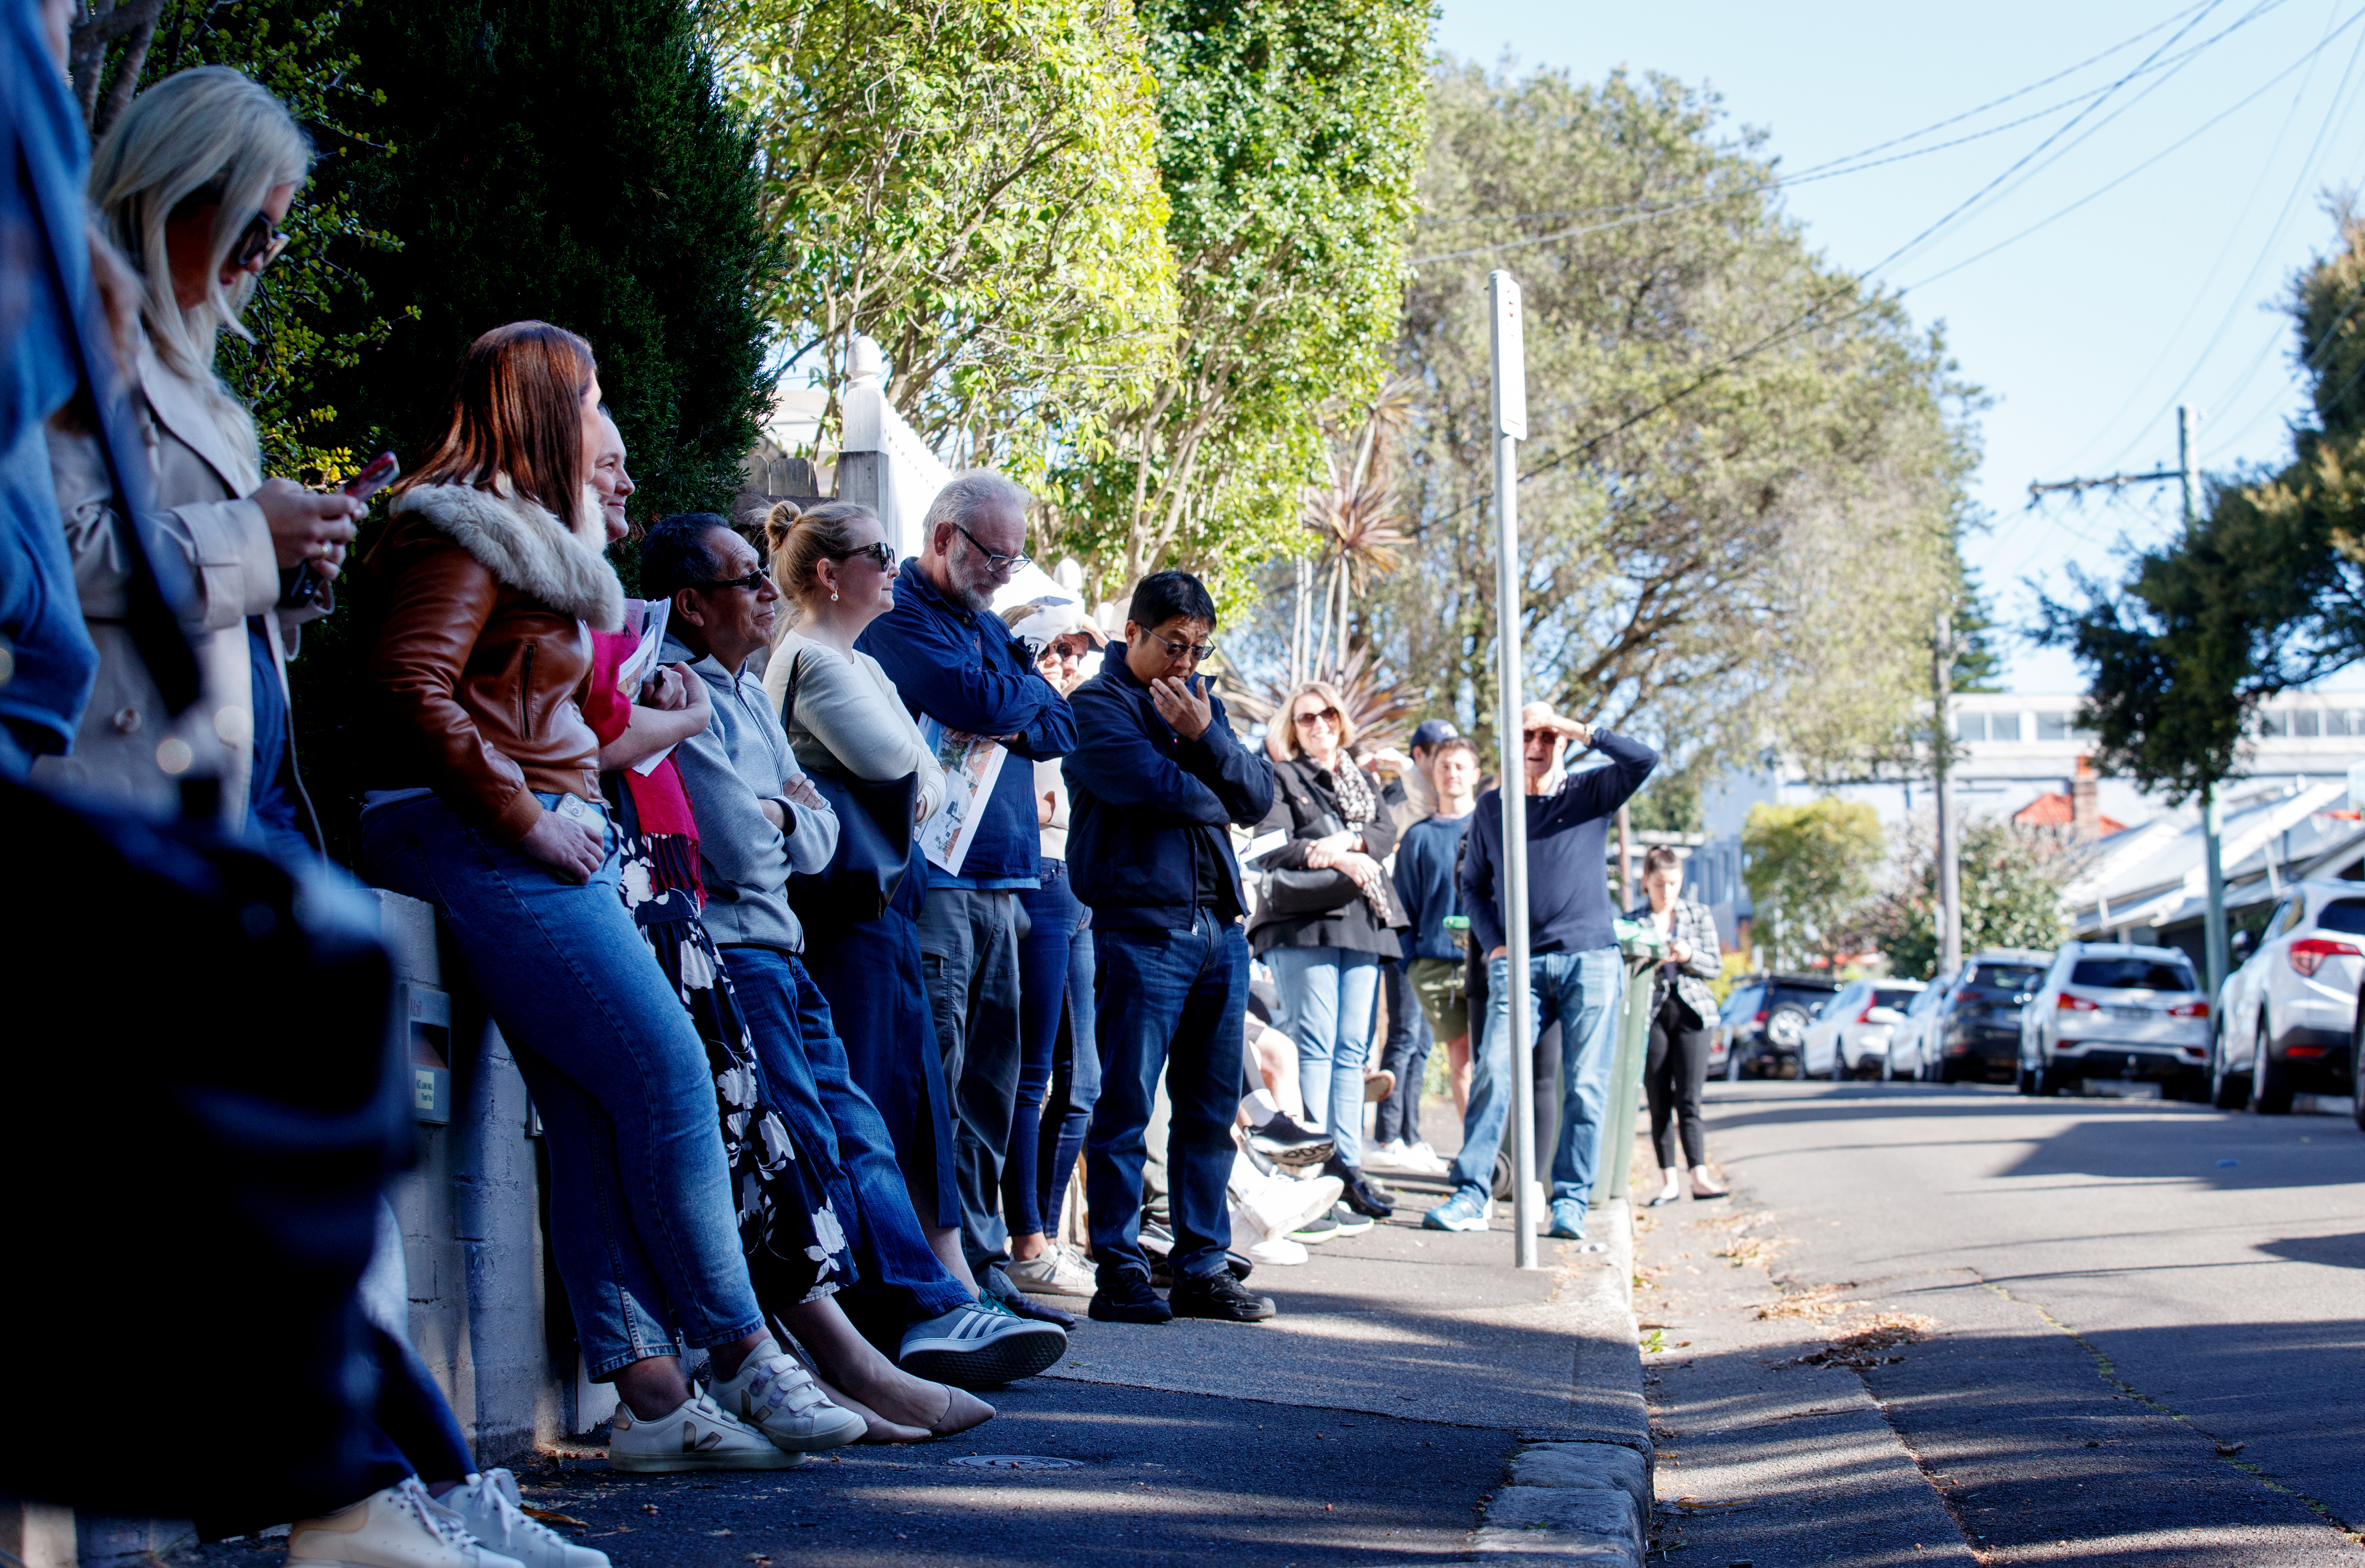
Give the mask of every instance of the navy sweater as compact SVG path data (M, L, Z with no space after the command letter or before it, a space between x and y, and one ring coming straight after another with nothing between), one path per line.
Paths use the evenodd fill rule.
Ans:
M1076 731L1067 704L1034 667L1026 651L997 615L972 611L944 599L913 557L904 562L894 586L895 607L863 631L856 646L877 660L913 714L935 718L950 729L989 736L1011 736L1014 758L1006 759L963 865L961 881L1031 880L1037 877L1039 843L1032 771L1023 759L1058 757L1073 746ZM930 863L931 886L955 880Z
M1198 741L1185 741L1157 712L1148 689L1127 667L1124 644L1111 643L1100 673L1071 694L1079 739L1061 763L1071 801L1068 861L1073 891L1093 912L1094 929L1182 930L1191 927L1195 909L1206 906L1202 883L1213 879L1220 889L1215 907L1246 907L1227 823L1255 824L1272 809L1275 787L1273 768L1261 751L1245 746L1231 731L1223 703L1210 695L1213 722Z
M1460 961L1463 954L1443 924L1444 919L1460 912L1455 862L1473 816L1433 816L1407 827L1396 846L1394 877L1398 894L1413 924L1408 958Z
M1597 730L1594 745L1609 759L1608 766L1569 775L1558 791L1549 796L1521 797L1527 818L1529 918L1531 953L1584 952L1615 946L1615 911L1608 885L1606 823L1646 778L1659 759L1652 749L1625 737ZM1508 942L1500 890L1503 811L1499 790L1488 790L1477 798L1461 880L1462 908L1471 920L1473 945L1483 957Z

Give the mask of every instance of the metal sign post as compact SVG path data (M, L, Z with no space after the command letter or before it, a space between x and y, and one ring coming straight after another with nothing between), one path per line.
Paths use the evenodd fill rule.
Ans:
M1527 437L1522 308L1519 286L1509 271L1496 270L1488 279L1492 322L1492 399L1496 451L1496 491L1498 523L1497 629L1499 791L1503 812L1502 903L1508 951L1507 972L1514 1188L1512 1204L1516 1267L1539 1268L1532 1193L1535 1181L1532 1027L1530 1001L1520 644L1522 601L1516 509L1517 442Z

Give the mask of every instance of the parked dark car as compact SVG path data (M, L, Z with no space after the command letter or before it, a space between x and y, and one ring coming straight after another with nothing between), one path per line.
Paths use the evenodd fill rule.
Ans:
M1843 986L1839 980L1817 976L1762 973L1736 981L1712 1027L1708 1073L1734 1081L1746 1077L1799 1077L1799 1053L1809 1022Z
M1998 949L1980 952L1968 961L1928 1031L1938 1048L1922 1052L1922 1074L1932 1081L1945 1083L1965 1080L2013 1083L2018 1078L2023 1014L2043 982L2054 954L2041 950Z

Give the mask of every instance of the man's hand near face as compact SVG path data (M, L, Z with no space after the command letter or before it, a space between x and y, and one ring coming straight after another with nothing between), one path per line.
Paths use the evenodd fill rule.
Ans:
M1149 683L1149 693L1157 711L1183 739L1195 741L1202 737L1212 722L1212 704L1203 678L1160 678Z

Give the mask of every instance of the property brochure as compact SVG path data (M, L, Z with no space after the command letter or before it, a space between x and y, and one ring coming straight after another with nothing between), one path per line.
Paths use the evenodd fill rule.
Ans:
M943 807L917 831L925 856L930 862L949 874L958 876L986 806L1008 755L1007 748L990 738L947 729L937 721L923 717L920 731L947 775L947 797Z

